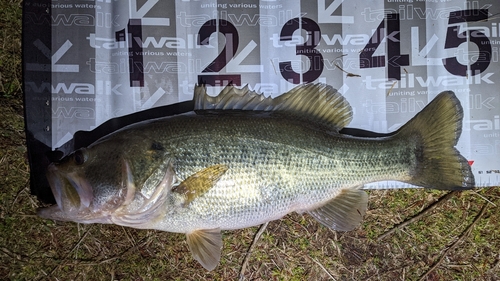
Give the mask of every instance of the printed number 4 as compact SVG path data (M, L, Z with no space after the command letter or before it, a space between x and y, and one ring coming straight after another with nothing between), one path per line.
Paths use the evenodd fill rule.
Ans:
M385 67L386 63L385 60L385 56L374 56L375 51L379 48L384 38L385 40L386 38L388 79L401 80L401 66L409 66L409 54L401 54L400 45L400 28L399 13L393 13L387 15L385 19L381 22L365 47L359 56L360 64L360 68L368 68ZM386 21L387 23L387 29L386 26Z
M400 34L399 13L387 14L385 19L381 22L365 47L359 56L360 68L373 68L386 66L386 56L374 56L375 51L379 48L383 40L386 39L388 79L401 79L401 66L406 66L410 64L408 54L401 54L400 43ZM468 40L472 43L476 44L479 49L476 62L470 65L470 76L477 75L485 71L489 65L491 60L491 47L489 39L482 31L471 28L459 33L461 23L476 22L488 19L488 9L473 9L450 12L444 48L446 49L457 48ZM467 76L468 65L463 65L454 56L442 59L445 69L451 74L459 76Z

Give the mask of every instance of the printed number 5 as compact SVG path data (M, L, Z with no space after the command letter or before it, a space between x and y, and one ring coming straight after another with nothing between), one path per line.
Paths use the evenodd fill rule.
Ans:
M468 30L459 34L458 31L460 27L456 24L455 26L448 26L445 44L445 49L458 47L461 44L467 42L467 37L469 37L469 41L476 44L479 50L477 61L470 66L470 75L472 76L477 75L485 71L489 65L491 60L491 51L492 51L489 39L485 34L477 30ZM466 22L475 22L488 19L488 9L474 9L472 10L465 10L450 12L448 25ZM443 59L444 67L452 74L459 76L467 76L467 65L463 65L459 63L456 57L450 57Z

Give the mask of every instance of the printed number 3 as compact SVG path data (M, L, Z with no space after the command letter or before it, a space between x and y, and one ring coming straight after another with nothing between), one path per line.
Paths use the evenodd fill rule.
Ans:
M296 55L302 55L307 57L310 62L310 68L304 73L302 73L302 82L305 83L311 82L317 79L321 74L324 66L323 57L319 51L314 48L319 44L321 37L321 32L317 23L308 18L294 18L285 23L280 34L280 41L288 41L292 40L294 31L301 29L304 29L307 33L306 42L296 46ZM292 69L292 61L279 62L280 73L284 79L294 84L301 84L300 74L296 72Z

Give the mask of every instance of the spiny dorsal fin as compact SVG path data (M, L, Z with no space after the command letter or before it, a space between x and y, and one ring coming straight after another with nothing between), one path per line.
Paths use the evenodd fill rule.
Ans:
M341 191L341 193L321 207L307 212L316 219L320 223L329 228L339 231L349 231L354 229L360 224L367 209L368 196L367 193L362 190L356 189L346 189Z
M259 94L253 91L249 90L248 85L240 89L233 86L226 86L216 97L209 96L206 92L206 87L197 85L195 88L194 95L195 106L194 110L242 110L265 111L272 111L272 109L275 105L273 100L270 96L266 98L263 94Z
M193 232L187 234L187 240L188 246L192 254L194 259L198 261L204 268L210 271L214 269L218 264L220 260L221 253L222 247L222 235L219 228L211 229L197 230Z
M194 97L196 111L205 110L240 110L263 111L275 111L284 112L290 114L316 122L326 124L332 127L337 131L349 124L352 119L352 110L346 99L335 89L328 85L320 83L312 83L298 86L286 93L276 98L266 97L253 91L249 90L248 85L240 89L230 86L226 86L217 97L207 96L205 86L196 86Z

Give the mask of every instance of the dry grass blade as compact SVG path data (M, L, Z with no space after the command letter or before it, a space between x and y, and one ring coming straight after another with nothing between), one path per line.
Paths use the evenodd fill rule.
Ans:
M336 280L333 276L320 262L313 258L309 258L314 262L328 275L330 279L336 281Z
M48 278L53 275L53 274L68 258L82 242L87 236L90 231L93 227L92 224L84 233L74 246L72 248L58 264L50 271L46 277Z
M4 252L3 253L11 258L16 259L16 260L25 262L26 261L26 257L21 255L22 254L14 253L8 249L4 247L0 247L0 252Z
M126 257L127 254L144 246L149 243L149 239L152 237L149 235L145 237L142 240L137 243L134 241L130 241L132 245L132 246L117 254L111 257L100 260L95 262L86 263L82 263L80 264L85 265L89 266L103 264L108 263L115 260ZM131 234L127 231L125 231L127 237ZM125 228L121 228L123 229L125 230Z

